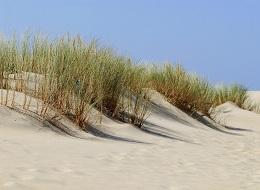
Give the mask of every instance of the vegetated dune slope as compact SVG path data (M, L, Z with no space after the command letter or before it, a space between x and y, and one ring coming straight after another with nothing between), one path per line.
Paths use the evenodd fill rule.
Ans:
M231 103L226 103L218 107L219 113L216 117L228 127L223 127L204 117L203 121L206 126L165 101L161 95L155 92L152 97L152 103L149 107L148 117L142 129L136 128L128 124L120 123L103 116L103 124L95 123L88 129L89 133L76 129L70 122L63 118L57 122L64 124L58 129L49 124L42 124L29 112L31 116L26 115L0 105L0 169L0 189L140 189L247 189L260 189L260 172L259 168L260 154L260 115L248 111L242 110Z

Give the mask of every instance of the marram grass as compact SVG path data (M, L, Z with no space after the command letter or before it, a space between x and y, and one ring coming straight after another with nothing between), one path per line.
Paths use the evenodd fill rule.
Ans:
M245 104L248 99L247 88L246 88L242 85L233 83L228 86L224 84L223 84L219 86L215 87L214 96L214 105L216 106L225 103L225 102L230 101L234 103L240 107L244 109L245 108Z
M117 54L112 48L105 46L101 46L94 40L88 43L82 40L80 36L73 37L69 35L63 36L50 40L47 36L40 34L31 34L28 32L19 37L14 34L9 37L0 36L0 89L6 89L7 93L5 100L1 90L1 104L7 105L8 96L11 89L19 92L23 92L26 97L36 97L44 103L37 107L37 113L43 117L47 117L49 109L56 109L57 112L70 118L78 125L82 128L89 126L88 120L92 108L96 108L101 113L119 120L131 123L137 126L141 127L146 117L146 113L150 98L149 89L155 89L166 97L169 102L181 109L190 113L195 112L200 112L206 115L210 115L210 109L227 101L232 101L244 109L244 104L247 99L246 88L237 84L233 84L229 86L224 85L220 87L216 87L203 77L193 74L188 73L182 66L178 65L173 66L166 62L163 67L155 64L145 65L137 64L129 57ZM25 98L23 108L29 108L30 104L30 99ZM102 122L102 116L98 119Z
M78 125L83 128L87 125L86 121L92 108L94 107L110 117L119 118L124 121L128 121L136 125L141 125L146 111L146 107L148 96L142 90L146 83L147 77L145 73L145 69L141 66L135 66L131 59L117 54L110 48L106 47L100 47L96 41L85 43L78 35L74 38L68 35L52 40L40 34L33 36L25 35L19 42L14 34L11 38L11 40L2 36L0 44L1 55L0 56L1 63L0 70L0 88L9 90L14 88L8 84L15 81L15 90L22 92L27 96L33 96L42 100L44 105L39 112L44 118L49 108L54 108L61 114L66 115L74 121ZM31 82L30 82L34 72L40 75L42 79L37 82L37 77ZM130 94L136 99L126 98ZM4 105L7 101L1 100ZM26 73L29 73L26 78Z
M156 90L164 95L170 103L183 110L191 113L197 111L202 113L208 115L209 109L212 107L214 99L213 98L214 88L205 78L197 76L196 74L191 74L186 71L183 67L179 65L171 66L170 64L166 63L163 68L156 66L152 69L151 76L151 85Z

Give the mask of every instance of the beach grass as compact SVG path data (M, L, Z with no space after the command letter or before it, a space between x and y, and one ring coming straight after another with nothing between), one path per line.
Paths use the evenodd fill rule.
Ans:
M91 109L95 107L102 113L114 118L119 118L122 120L131 122L135 125L141 125L145 115L148 96L143 90L147 76L143 67L135 65L131 59L117 54L111 47L100 47L98 43L94 40L88 43L84 42L79 35L73 37L69 35L50 40L48 37L41 34L36 34L32 36L27 32L22 39L17 40L17 36L13 35L8 38L1 36L0 48L1 52L0 83L0 88L8 91L13 90L24 92L25 96L32 96L38 98L44 102L43 106L39 111L41 116L45 117L49 108L55 108L59 113L67 116L82 128L86 127L87 120ZM4 101L2 96L1 104L6 104L8 100ZM9 83L16 83L10 87ZM29 102L24 102L24 106Z
M168 101L177 107L189 113L199 112L205 115L210 116L211 110L219 105L224 103L230 101L234 103L242 109L246 109L246 103L249 99L247 92L247 88L240 84L234 83L229 85L223 84L217 86L209 82L205 77L199 76L195 73L190 73L185 70L182 66L178 64L174 65L170 65L169 63L165 63L163 67L159 67L158 65L154 65L151 71L151 87L153 88L165 96ZM254 103L250 106L257 106Z
M190 113L195 112L201 112L202 114L209 115L209 111L212 106L214 101L213 97L214 91L213 85L208 82L204 77L201 77L196 74L192 74L187 72L182 66L178 64L174 66L170 65L169 63L165 63L163 67L154 66L151 74L152 76L152 80L151 84L156 90L164 95L170 103L183 110Z
M247 93L247 89L244 85L234 83L229 85L223 84L215 87L214 100L214 106L217 106L224 103L228 101L230 101L234 103L238 106L243 109L245 109L245 104L249 97Z
M133 61L131 57L118 54L110 46L102 46L95 40L86 43L79 35L74 36L66 35L51 39L46 35L39 33L26 32L20 36L12 34L8 37L0 34L0 88L8 90L5 98L1 89L1 105L7 105L8 95L14 94L9 91L16 91L24 93L25 98L23 104L24 109L30 108L30 97L35 97L44 103L37 106L37 113L48 120L48 111L54 109L60 114L68 117L76 124L82 128L88 127L90 113L93 108L97 109L100 113L99 121L102 122L102 114L141 127L146 117L147 108L151 94L149 89L153 89L164 95L169 102L179 108L189 113L199 112L210 117L210 109L228 101L232 101L240 107L245 108L245 102L248 98L247 93L247 89L243 86L238 84L224 85L216 87L205 78L188 72L179 64L173 65L166 63L162 66L155 64L150 64L146 65Z

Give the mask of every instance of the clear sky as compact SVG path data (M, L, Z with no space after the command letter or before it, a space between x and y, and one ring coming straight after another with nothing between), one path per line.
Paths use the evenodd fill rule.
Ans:
M29 28L34 30L38 29L53 36L68 33L74 34L78 33L87 39L95 38L100 40L100 44L109 44L120 53L129 55L136 60L155 62L161 64L166 60L172 63L180 62L187 70L192 72L196 71L199 75L203 75L211 81L217 83L226 83L237 82L243 84L251 90L260 90L260 0L0 0L0 32L8 34L15 30L21 32Z

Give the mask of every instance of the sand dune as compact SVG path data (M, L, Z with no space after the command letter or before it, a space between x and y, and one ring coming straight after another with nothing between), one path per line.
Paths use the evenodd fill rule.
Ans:
M260 102L260 91L248 91L248 93L251 98L257 102Z
M41 123L34 114L37 100L33 100L29 111L25 112L21 109L22 94L16 93L16 109L11 109L5 106L0 106L0 169L0 189L27 189L141 189L170 189L174 190L215 189L248 189L260 189L260 114L243 110L228 102L218 107L218 113L216 117L225 127L221 126L204 116L198 121L165 101L161 95L154 92L148 112L148 117L142 129L136 128L128 124L117 122L103 116L102 124L94 123L86 132L78 129L69 121L62 117L49 123ZM260 99L259 92L253 94Z

